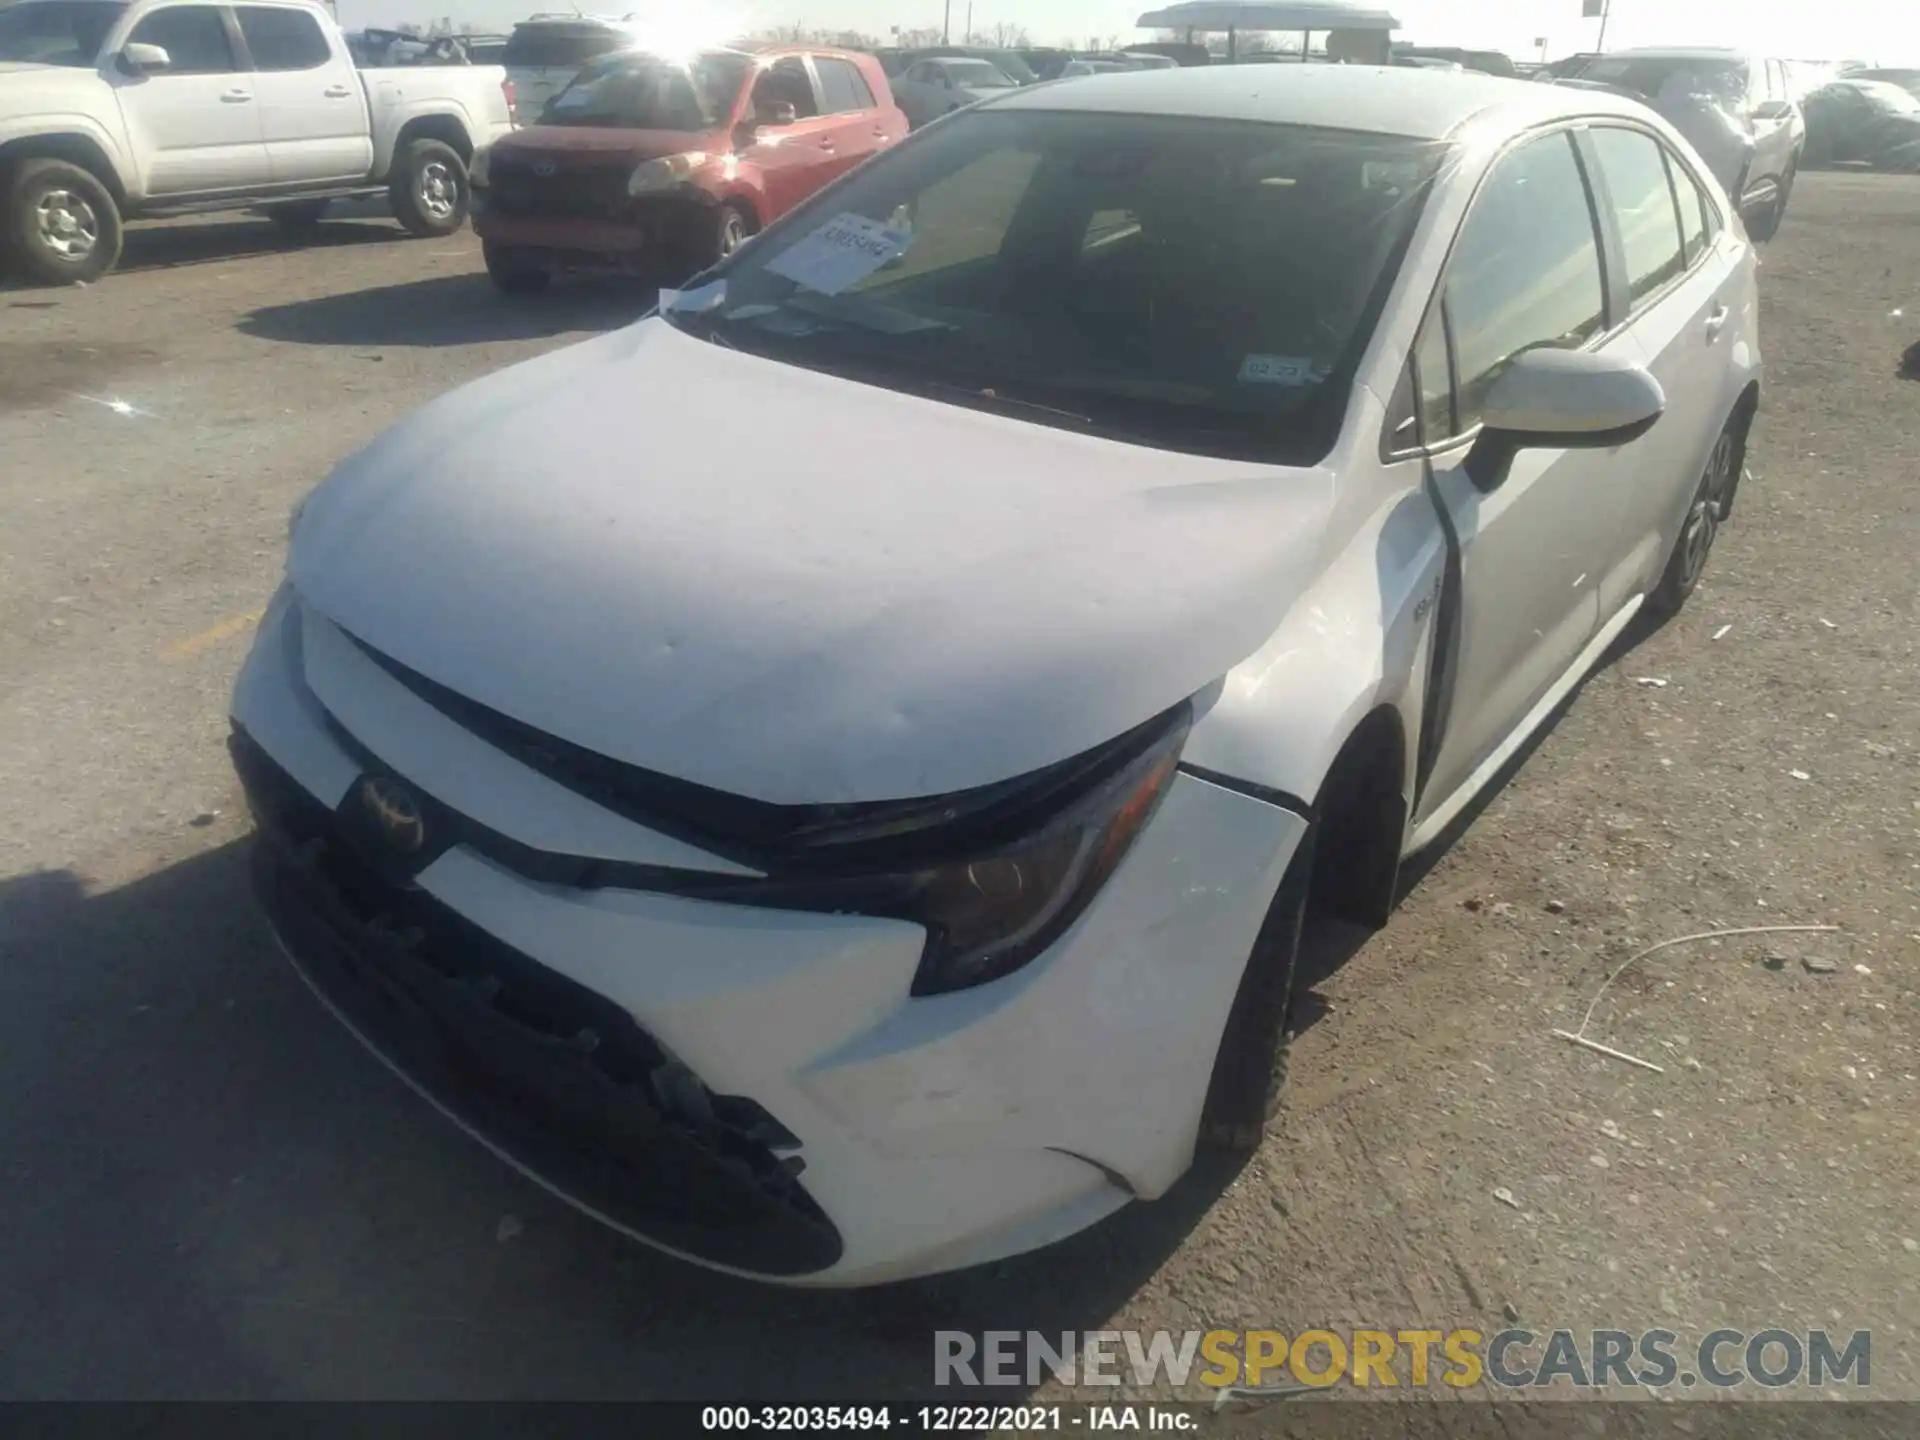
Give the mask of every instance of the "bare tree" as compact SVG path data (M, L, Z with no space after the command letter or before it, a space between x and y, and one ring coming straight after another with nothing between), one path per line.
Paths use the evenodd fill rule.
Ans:
M996 23L993 29L990 42L993 47L1003 49L1031 47L1031 39L1026 29L1018 24L1004 21Z

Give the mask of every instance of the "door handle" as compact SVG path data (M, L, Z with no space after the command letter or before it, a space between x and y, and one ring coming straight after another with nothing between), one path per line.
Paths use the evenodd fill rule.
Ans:
M1709 342L1717 339L1730 317L1730 308L1726 305L1721 303L1707 318L1704 326Z
M835 153L835 146L831 141L823 140L819 144L818 148L824 152L830 154Z
M326 89L323 93L327 98L345 99L351 95L350 89L344 86L335 85Z
M222 103L236 104L249 102L252 98L251 93L241 90L229 90L221 96Z

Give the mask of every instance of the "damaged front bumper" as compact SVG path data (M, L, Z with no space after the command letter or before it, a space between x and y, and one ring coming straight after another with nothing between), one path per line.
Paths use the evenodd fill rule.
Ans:
M657 856L663 840L481 743L354 649L328 622L282 591L265 620L234 697L234 757L260 825L254 862L263 903L295 966L353 1032L453 1120L551 1189L626 1233L705 1265L791 1284L871 1284L998 1259L1064 1238L1137 1197L1157 1196L1187 1168L1221 1027L1264 913L1306 822L1289 812L1181 773L1109 883L1063 937L1022 971L967 991L912 997L924 932L898 919L763 910L635 890L583 889L539 879L465 843L448 844L415 872L393 864L359 818L369 759L426 799L430 825L455 816L539 853Z

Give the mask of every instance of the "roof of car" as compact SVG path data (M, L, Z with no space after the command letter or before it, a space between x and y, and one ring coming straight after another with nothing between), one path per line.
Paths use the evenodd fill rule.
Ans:
M1660 46L1628 48L1605 52L1594 56L1597 60L1662 58L1687 59L1709 59L1735 61L1750 59L1750 52L1734 47L1689 47Z
M1645 115L1638 103L1607 94L1525 82L1477 73L1372 66L1296 64L1137 70L1028 87L984 102L985 107L1219 118L1344 129L1427 139L1443 139L1477 117L1522 128L1564 116L1600 114Z

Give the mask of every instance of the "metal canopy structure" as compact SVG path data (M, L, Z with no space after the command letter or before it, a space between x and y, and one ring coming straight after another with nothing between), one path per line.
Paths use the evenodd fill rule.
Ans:
M1303 62L1307 57L1307 37L1314 31L1363 33L1383 36L1400 27L1396 18L1387 11L1349 3L1344 0L1313 0L1309 3L1273 3L1269 0L1186 0L1168 7L1143 13L1135 23L1141 28L1182 30L1190 41L1194 32L1226 32L1228 39L1227 59L1234 60L1238 32L1301 32Z

